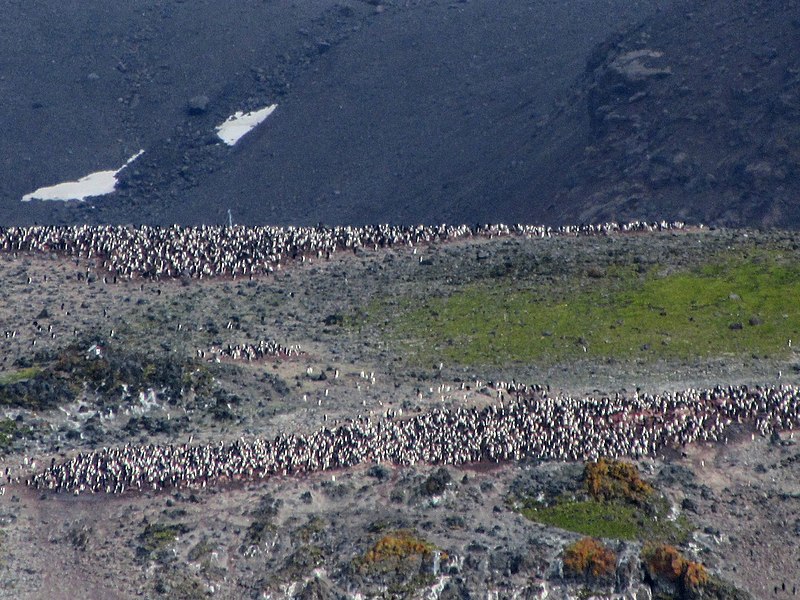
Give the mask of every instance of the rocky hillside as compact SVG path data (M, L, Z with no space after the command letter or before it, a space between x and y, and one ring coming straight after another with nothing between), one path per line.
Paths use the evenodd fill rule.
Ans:
M384 462L262 478L242 474L163 489L129 487L122 493L53 491L26 486L25 480L61 462L105 448L211 446L333 429L365 415L382 425L461 408L504 410L513 404L512 382L541 383L550 391L610 407L609 424L620 416L606 400L721 385L799 385L800 357L787 339L800 337L800 252L791 231L696 230L553 238L495 237L346 252L287 263L272 275L191 279L114 278L93 262L40 252L7 251L0 259L0 521L0 598L338 599L573 598L731 600L796 598L800 553L800 460L795 429L760 430L752 419L731 422L722 440L666 445L654 454L624 461L487 460L461 464ZM302 350L251 357L244 350L265 339ZM662 418L692 421L692 409L659 413Z
M545 124L535 140L544 163L554 148L561 149L560 161L567 166L545 213L553 221L580 215L579 220L666 216L727 225L797 225L800 221L800 86L800 7L794 3L752 1L734 3L715 1L682 5L598 46L587 60L586 70L569 104Z

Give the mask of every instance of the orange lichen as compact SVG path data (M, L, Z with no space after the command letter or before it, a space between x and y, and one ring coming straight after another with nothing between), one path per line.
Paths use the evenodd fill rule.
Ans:
M405 530L401 530L385 535L379 539L371 549L367 551L363 558L364 563L368 563L384 561L392 559L401 559L408 558L412 556L427 556L435 551L436 547L432 544L416 537L412 532ZM441 558L446 559L446 555L443 554Z
M677 549L672 546L664 544L645 546L642 552L646 567L651 574L664 579L670 582L677 582L683 575L687 561L680 553Z
M590 575L595 578L608 578L616 571L616 554L594 538L585 537L572 544L565 549L563 562L565 570L568 574L580 577Z
M688 563L684 576L684 585L692 590L696 590L704 586L708 583L709 578L707 570L702 564L693 561Z
M646 500L653 492L653 488L640 477L636 466L630 463L601 458L596 462L587 463L584 470L584 478L588 492L597 501L622 499L629 502L640 503Z
M642 551L642 556L648 573L656 579L660 578L668 582L678 584L685 588L695 590L706 585L709 579L707 570L702 564L686 559L675 547L664 544L646 544Z

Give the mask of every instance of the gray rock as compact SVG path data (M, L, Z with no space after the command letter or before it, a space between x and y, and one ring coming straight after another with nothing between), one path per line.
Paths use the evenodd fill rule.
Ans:
M618 593L626 594L628 596L632 596L631 592L639 586L642 582L642 572L639 555L640 547L638 544L625 544L618 553L618 565L616 573L616 584L615 588Z
M187 108L189 115L200 115L205 113L208 111L210 100L205 94L192 97L188 102Z
M473 597L465 586L463 581L459 579L448 582L439 596L439 600L467 600Z
M451 476L449 472L446 468L442 467L430 475L422 485L420 491L423 495L430 496L434 496L441 495L445 490L447 485L451 480Z
M642 49L623 53L616 57L609 67L614 72L621 76L624 79L632 82L637 81L642 81L651 78L662 78L672 75L672 69L668 66L660 66L655 63L663 63L664 52L652 49Z
M337 597L331 590L329 585L318 578L314 578L308 583L298 597L301 600L324 600L333 599Z

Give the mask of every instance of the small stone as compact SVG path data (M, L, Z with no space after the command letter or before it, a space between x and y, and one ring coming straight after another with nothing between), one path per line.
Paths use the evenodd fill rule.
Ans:
M193 115L197 115L204 114L208 109L210 102L209 98L204 95L199 95L191 98L188 103L188 110L189 114Z

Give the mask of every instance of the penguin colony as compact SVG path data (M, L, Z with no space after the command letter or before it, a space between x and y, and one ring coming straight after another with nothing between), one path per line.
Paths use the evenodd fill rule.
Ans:
M762 435L800 427L800 387L720 387L654 395L641 394L578 398L548 395L545 387L517 385L505 388L514 394L510 401L482 408L442 408L408 418L396 418L390 411L377 421L363 416L332 428L323 427L309 434L281 434L274 438L201 445L129 445L81 453L66 462L55 464L26 480L34 488L63 492L120 493L130 490L156 490L179 487L203 487L216 482L263 479L273 476L306 473L351 467L363 463L389 463L408 466L418 463L456 465L483 461L494 462L514 460L594 460L600 457L639 458L695 442L727 442L732 423L748 424Z
M183 277L198 278L221 276L234 277L263 275L279 270L285 262L330 257L339 251L393 247L411 247L436 241L449 241L474 237L522 236L538 238L644 232L685 229L683 222L666 222L650 223L637 221L625 224L609 223L593 225L550 227L545 226L488 224L471 227L466 225L402 226L273 227L217 226L183 227L177 225L169 227L79 226L41 226L0 228L0 253L45 252L96 262L97 268L117 280L138 277L155 279Z
M228 344L224 346L213 346L206 350L197 349L196 354L197 358L211 362L218 362L222 360L241 361L257 361L269 358L281 358L286 359L299 356L304 354L300 345L295 344L286 346L272 340L262 341L255 344Z

